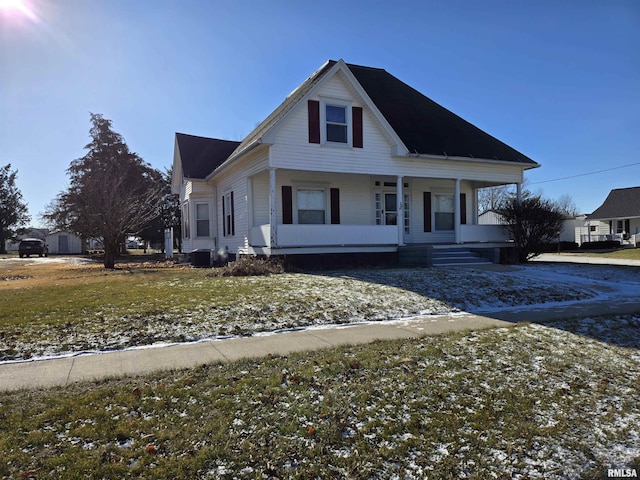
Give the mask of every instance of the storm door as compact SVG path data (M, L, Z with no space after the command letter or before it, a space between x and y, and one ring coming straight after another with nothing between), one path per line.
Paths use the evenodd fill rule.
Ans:
M376 222L377 225L397 225L397 193L390 193L382 192L375 194Z

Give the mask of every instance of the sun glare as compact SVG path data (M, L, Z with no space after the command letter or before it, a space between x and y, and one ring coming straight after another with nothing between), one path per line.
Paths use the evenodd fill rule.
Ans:
M28 7L24 0L0 0L0 12L4 12L8 13L15 12L19 12L35 20L36 16L32 10Z

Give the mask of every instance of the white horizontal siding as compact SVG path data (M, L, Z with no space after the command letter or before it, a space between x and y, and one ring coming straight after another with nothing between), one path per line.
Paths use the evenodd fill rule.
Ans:
M253 190L252 194L253 220L253 226L269 224L269 176L268 171L264 171L252 177L252 186Z
M228 249L231 254L247 248L250 223L249 217L248 192L249 177L266 168L268 164L268 157L265 151L261 149L249 153L240 160L233 163L216 175L212 180L215 190L215 229L217 240L217 246L222 249ZM232 191L234 195L234 224L235 234L224 236L222 210L222 196L226 193Z
M293 109L274 130L274 144L271 150L273 167L303 170L379 175L397 175L428 178L461 179L492 183L522 183L522 165L495 164L490 162L420 158L412 157L392 157L393 144L388 135L340 72L323 84L318 90L313 92L311 99L333 98L351 101L353 106L363 106L363 148L355 148L315 144L308 143L308 114L306 102L302 102Z
M455 188L453 180L428 179L409 179L410 183L411 198L412 202L411 207L411 243L449 243L455 241L455 231L436 231L433 210L431 213L431 218L432 232L424 232L424 192L431 192L433 202L433 195L442 194L453 195ZM460 192L466 194L466 202L467 224L471 224L475 214L473 210L473 197L475 194L469 183L461 181Z
M363 176L344 174L339 175L320 172L309 172L278 169L276 173L276 195L277 223L282 224L282 186L292 186L294 197L296 188L303 187L316 186L327 189L327 204L329 198L329 188L339 188L341 224L348 225L365 225L373 223L373 199L371 189L371 181L369 176ZM253 211L254 217L253 226L269 224L269 182L268 173L263 172L253 177ZM329 220L329 209L327 205L327 223Z
M332 98L351 101L353 106L363 107L363 148L355 148L314 144L308 143L308 114L306 101L298 104L276 128L274 132L274 144L272 148L272 163L274 167L317 171L355 173L372 173L385 171L385 167L391 160L392 143L363 102L340 73L327 81L316 91L311 99Z

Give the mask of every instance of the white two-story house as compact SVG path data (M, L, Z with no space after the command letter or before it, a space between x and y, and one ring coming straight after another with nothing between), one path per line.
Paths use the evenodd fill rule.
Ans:
M341 60L327 62L287 97L280 106L240 142L176 133L172 185L173 191L180 194L183 218L182 239L185 252L197 249L226 250L231 254L284 255L367 253L393 253L403 246L415 244L471 244L506 241L499 226L478 224L476 194L479 188L509 184L521 185L526 170L540 166L536 162L439 105L384 70L348 64Z

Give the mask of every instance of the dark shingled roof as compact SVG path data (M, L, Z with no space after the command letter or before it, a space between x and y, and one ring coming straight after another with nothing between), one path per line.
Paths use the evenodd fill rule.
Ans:
M619 219L640 217L640 187L630 187L632 188L615 189L610 192L603 204L590 215L588 215L587 219Z
M455 157L461 157L522 163L531 166L538 166L536 162L476 127L433 101L387 72L383 69L347 64L349 69L401 140L411 153ZM329 60L298 87L262 122L240 142L215 139L176 133L185 177L204 179L227 159L239 155L265 134L297 104L326 74L338 62Z
M347 64L350 70L411 153L456 157L462 157L515 162L537 166L536 162L456 115L382 69Z
M205 179L211 172L225 161L238 146L241 142L202 137L179 133L176 133L176 138L180 155L184 178Z

